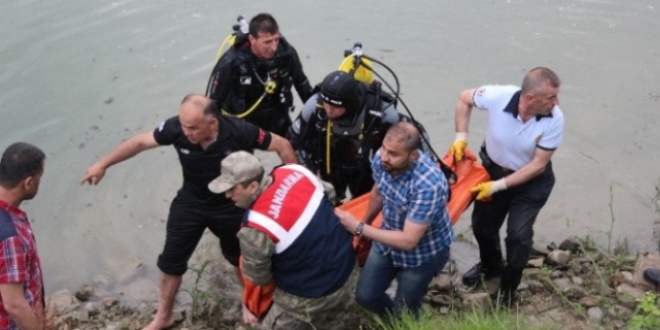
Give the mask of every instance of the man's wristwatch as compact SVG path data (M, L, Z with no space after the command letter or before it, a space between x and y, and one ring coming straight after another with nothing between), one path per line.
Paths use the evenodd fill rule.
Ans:
M354 235L362 238L363 228L365 224L364 222L360 222L355 228L352 233Z

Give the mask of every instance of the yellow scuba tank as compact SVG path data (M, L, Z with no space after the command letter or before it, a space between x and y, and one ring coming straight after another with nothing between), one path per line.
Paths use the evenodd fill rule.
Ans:
M345 57L339 66L339 70L353 75L356 80L368 85L372 84L373 80L372 62L368 59L362 56L362 44L358 42L354 44L353 51L349 50L345 52Z
M246 36L249 32L249 27L248 23L245 18L240 14L237 19L238 23L232 26L233 32L226 37L219 48L216 55L215 63L217 64L220 58L224 52L226 45L230 47L234 45L236 41L237 37L241 37Z

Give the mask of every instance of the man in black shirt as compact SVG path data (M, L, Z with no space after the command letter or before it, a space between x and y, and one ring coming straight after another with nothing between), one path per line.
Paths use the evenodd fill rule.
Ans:
M232 265L237 266L240 252L237 234L244 211L224 196L211 193L208 189L208 183L220 175L220 163L227 155L239 150L251 151L256 148L276 152L285 163L296 163L296 157L290 144L287 140L244 121L219 115L216 103L204 96L191 94L185 97L181 104L179 115L164 121L156 130L144 132L125 141L93 165L89 167L81 183L98 184L109 167L132 157L145 150L164 145L173 145L177 151L183 172L183 185L172 202L167 223L167 232L165 246L158 260L158 266L161 271L159 304L158 311L154 319L145 329L152 330L170 327L174 322L172 312L175 296L181 283L182 275L186 272L188 261L207 227L219 238L223 255Z
M301 62L295 49L280 35L277 23L271 15L263 13L254 17L249 23L249 34L246 39L238 40L220 59L216 65L210 78L207 95L218 102L224 112L237 116L283 137L291 124L289 110L293 109L293 98L291 87L295 87L303 103L312 95L312 88L303 71Z

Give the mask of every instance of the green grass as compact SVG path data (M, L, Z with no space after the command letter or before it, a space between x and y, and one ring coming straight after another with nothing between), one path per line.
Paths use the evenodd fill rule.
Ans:
M396 330L509 330L513 329L522 330L550 330L557 329L550 326L533 326L528 324L507 310L502 310L498 309L492 312L487 312L480 310L467 311L460 313L454 313L447 315L442 315L430 309L424 309L420 316L417 318L410 313L404 312L398 317L389 319L389 322L377 318L374 326L367 328L371 329Z

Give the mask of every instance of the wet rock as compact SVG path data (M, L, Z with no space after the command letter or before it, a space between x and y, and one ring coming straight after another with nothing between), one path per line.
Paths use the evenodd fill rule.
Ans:
M113 297L106 297L102 299L102 302L105 307L112 307L118 304L119 302L117 298Z
M552 279L556 279L565 277L565 273L564 272L559 270L554 270L556 271L551 272L550 276Z
M634 277L632 273L628 271L622 271L621 274L623 275L624 279L628 284L632 284L633 282Z
M632 286L626 283L625 283L618 286L617 286L616 290L617 296L621 297L622 296L627 296L632 298L635 299L643 297L645 295L644 291L643 291Z
M452 277L448 274L444 273L440 274L434 278L431 284L431 289L447 292L451 290L452 284Z
M565 266L570 261L571 257L571 256L570 252L561 250L555 250L551 252L550 252L547 257L546 259L546 263L553 266Z
M572 300L578 300L586 296L586 291L582 288L574 284L570 278L566 277L558 278L552 280L557 290L567 297Z
M570 279L568 278L563 277L561 278L557 278L553 280L554 283L557 288L560 292L563 292L573 285Z
M632 316L633 312L632 310L626 307L619 305L612 305L608 310L608 315L614 318L627 320L628 319Z
M534 293L538 293L543 291L545 290L545 286L541 281L535 280L529 280L527 282L529 286L529 290Z
M452 302L452 298L450 296L441 294L439 295L433 295L430 300L431 304L435 306L450 306Z
M84 302L88 301L93 295L94 294L94 290L91 286L87 285L83 285L75 294L75 297L81 301Z
M584 280L581 277L577 276L573 276L572 275L571 280L575 285L582 286L584 284Z
M543 276L543 274L541 270L537 268L525 268L523 272L525 278L532 280L538 280L542 278Z
M597 297L591 296L586 296L579 300L580 304L586 308L589 308L600 305L599 304L599 300Z
M90 318L89 312L88 311L83 309L78 314L78 320L82 322L89 322Z
M529 266L536 268L540 268L543 266L544 262L544 258L537 258L535 259L530 259L527 264Z
M566 288L562 291L565 296L574 301L576 301L580 299L585 297L588 293L581 287L573 284Z
M87 312L89 316L94 316L99 314L100 310L100 306L98 303L94 302L88 302L84 304L81 310L83 310Z
M575 273L581 275L587 275L592 274L594 270L592 265L591 262L587 261L585 262L581 262L574 270Z
M71 312L80 306L80 304L73 294L67 289L63 289L55 292L48 296L46 303L50 314L58 314L62 315L67 314Z
M473 294L467 294L463 295L462 300L462 304L464 309L470 310L474 309L477 310L481 310L486 309L490 307L491 303L490 295L487 293L475 293Z
M615 289L611 288L612 287L604 286L604 285L600 287L598 291L601 295L607 297L611 297L615 295L616 293Z
M581 245L578 239L576 238L569 238L565 240L559 245L559 250L567 251L573 254L574 254L578 253L581 249Z
M622 284L626 283L626 279L625 275L621 272L617 271L610 276L609 281L609 285L614 288L615 288Z
M611 329L626 329L626 321L616 319L611 321Z
M603 310L599 307L589 307L587 311L587 316L588 314L589 321L598 324L600 324L603 318L604 318L604 314Z

